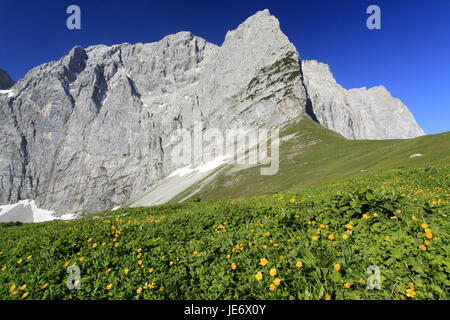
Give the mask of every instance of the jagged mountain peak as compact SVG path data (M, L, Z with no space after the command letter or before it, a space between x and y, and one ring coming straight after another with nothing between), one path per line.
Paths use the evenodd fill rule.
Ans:
M287 38L281 30L279 21L275 16L271 15L268 9L265 9L256 13L248 18L237 27L236 29L228 31L225 37L225 43L232 41L247 41L248 39L252 39L256 37L256 39L266 39L266 41L277 41L281 37L283 42Z

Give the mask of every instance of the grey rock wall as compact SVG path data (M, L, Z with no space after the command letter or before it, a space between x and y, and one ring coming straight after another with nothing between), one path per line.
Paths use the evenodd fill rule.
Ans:
M328 65L312 60L302 62L302 70L305 86L312 104L314 116L320 124L350 139L400 139L413 138L424 134L423 130L419 127L410 111L399 99L393 98L389 92L382 86L375 87L368 89L364 87L355 89L346 90L336 82Z

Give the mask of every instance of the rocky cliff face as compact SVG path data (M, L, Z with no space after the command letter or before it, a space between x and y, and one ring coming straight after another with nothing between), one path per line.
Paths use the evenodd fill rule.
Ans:
M392 97L388 91L382 86L374 87L369 89L361 88L346 90L337 83L332 74L328 65L313 60L309 61L302 61L301 65L305 86L312 105L314 116L320 124L350 139L398 139L413 138L424 134L423 130L418 126L413 116L406 106L398 99Z
M280 29L278 20L265 9L249 18L236 29L227 33L224 43L219 47L187 32L170 35L155 43L122 44L109 47L101 45L87 48L75 47L64 58L34 68L5 94L0 94L0 204L12 203L22 199L35 199L39 207L52 210L61 215L69 213L82 214L111 208L126 202L163 177L181 166L180 159L171 157L171 150L181 143L180 129L192 129L194 122L201 121L204 128L257 127L276 127L291 119L308 114L316 118L321 124L350 138L382 138L409 137L421 134L409 111L381 88L351 90L347 92L337 85L334 92L320 84L322 80L333 82L331 74L321 70L321 64L310 62L300 63L299 54ZM393 118L397 126L393 129L387 126Z
M6 70L0 68L0 90L4 90L8 89L14 85L14 81L12 80Z

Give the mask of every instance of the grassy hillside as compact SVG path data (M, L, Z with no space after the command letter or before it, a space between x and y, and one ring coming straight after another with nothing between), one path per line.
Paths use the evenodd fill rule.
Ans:
M375 173L323 186L243 200L194 202L145 208L125 209L101 213L75 221L57 221L19 226L11 224L0 225L0 299L326 299L449 299L450 254L448 218L449 210L449 166L441 165L416 169L398 169ZM255 176L246 181L262 192L306 182L307 178L315 179L311 184L320 183L316 169L324 179L337 179L339 170L346 170L348 176L359 175L360 169L381 168L389 166L406 166L411 152L422 152L425 156L414 160L416 165L445 151L446 142L441 135L405 142L348 142L335 135L325 134L319 143L306 147L311 153L300 154L284 163L281 175L269 189ZM80 289L68 290L66 283L68 279L67 268L73 265L80 267ZM371 290L365 284L372 275L365 272L372 264L380 270L380 290ZM308 124L311 132L299 139L311 140L314 125ZM285 171L289 163L297 170ZM331 146L334 140L341 146Z
M283 143L280 148L280 165L279 174L272 176L260 176L260 166L231 173L224 171L213 182L196 194L202 199L233 199L278 192L295 188L316 186L342 179L362 176L386 169L403 168L412 168L426 165L438 165L450 162L450 132L407 140L357 141L348 140L314 122L307 118L289 126L281 134L281 138L296 134L296 136ZM424 156L411 158L409 156L419 153ZM174 199L179 200L185 196L185 194Z

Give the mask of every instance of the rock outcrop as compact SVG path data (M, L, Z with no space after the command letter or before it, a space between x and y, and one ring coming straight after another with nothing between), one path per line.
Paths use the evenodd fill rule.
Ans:
M313 116L322 125L329 129L339 133L350 139L400 139L413 138L424 134L423 130L418 126L413 116L406 106L398 99L392 97L390 93L382 86L375 87L368 89L364 87L355 89L346 90L336 82L328 65L313 60L301 62L305 85L313 110Z
M0 90L5 90L11 88L14 84L14 82L9 75L6 70L0 68Z
M142 193L145 189L181 166L180 160L171 156L171 151L182 142L181 129L192 130L194 122L202 122L203 128L276 127L291 119L308 114L325 126L353 139L366 138L370 139L411 137L422 133L407 109L382 88L345 90L339 88L329 72L308 62L301 64L298 52L281 30L277 19L264 9L249 18L236 29L227 33L224 43L219 47L187 32L170 35L155 43L122 44L109 47L101 45L85 48L76 46L65 57L34 68L5 94L0 95L0 204L14 203L22 199L34 199L39 207L54 211L56 215L73 214L80 215L121 205ZM334 84L330 88L320 84L322 80ZM388 124L396 124L394 130Z

